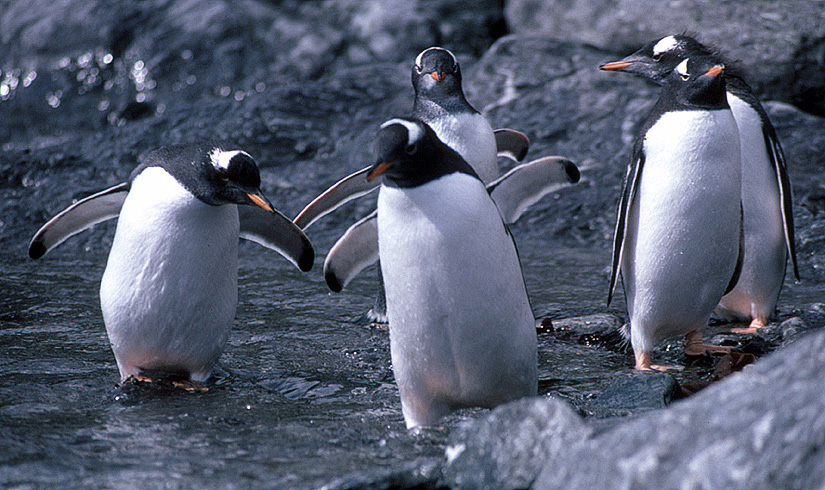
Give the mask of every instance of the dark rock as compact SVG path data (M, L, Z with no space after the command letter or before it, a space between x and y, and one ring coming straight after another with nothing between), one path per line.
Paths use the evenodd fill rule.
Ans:
M821 463L821 449L825 441L825 419L818 408L825 402L820 373L825 369L825 331L804 337L787 349L779 351L739 374L714 385L667 410L655 411L632 420L579 445L560 457L550 459L533 488L600 489L625 488L645 489L678 488L784 489L791 488L818 488L825 480L825 468Z
M556 399L542 397L516 401L497 408L481 420L467 424L459 430L445 450L447 460L443 470L443 482L451 488L468 489L519 489L528 487L548 461L568 451L571 446L588 437L590 430L567 404Z
M634 373L628 376L624 376L611 384L600 394L593 398L588 408L595 418L603 418L629 415L664 407L682 396L678 383L674 377L666 373Z
M627 344L620 332L623 322L619 317L606 313L595 314L577 317L558 319L551 321L548 317L542 321L543 332L554 336L560 339L570 340L585 345L591 345L599 343L614 348Z
M507 21L513 32L522 35L542 35L565 41L583 42L623 56L658 38L687 31L698 33L700 41L717 45L731 60L738 60L749 74L748 81L766 97L790 102L811 113L825 116L825 25L821 22L825 14L825 4L803 0L790 0L768 4L757 0L720 4L707 1L677 2L637 1L578 0L574 1L510 0L505 7Z

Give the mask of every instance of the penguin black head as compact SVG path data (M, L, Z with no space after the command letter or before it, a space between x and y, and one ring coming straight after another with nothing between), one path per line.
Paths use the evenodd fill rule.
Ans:
M142 158L142 164L132 173L132 180L147 167L157 166L163 168L196 197L205 203L216 206L230 203L256 206L273 213L274 209L260 189L261 178L257 164L249 154L240 150L228 150L226 145L207 143L195 143L193 144L173 145L151 151Z
M678 35L671 35L649 43L621 60L607 63L600 65L600 70L613 71L621 71L636 74L657 83L662 83L675 68L683 61L688 58L712 57L716 63L723 63L720 54L687 35L682 34Z
M459 64L456 58L449 50L438 47L431 47L421 52L416 58L412 70L412 82L416 95L434 98L456 96L463 96L461 73Z
M676 107L691 109L696 108L714 110L728 107L725 89L724 73L725 67L709 57L687 58L679 63L675 68L663 81L663 98L671 98Z
M466 161L447 145L440 141L434 131L422 121L412 118L394 118L381 125L377 134L375 148L377 162L367 175L367 180L372 180L380 175L384 175L385 184L396 187L416 187L449 174L459 172L478 177Z

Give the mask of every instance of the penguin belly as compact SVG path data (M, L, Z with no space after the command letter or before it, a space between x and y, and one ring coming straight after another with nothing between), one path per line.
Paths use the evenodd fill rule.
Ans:
M666 113L649 129L644 142L645 160L639 179L637 193L629 211L626 250L623 259L622 270L631 328L631 342L636 352L650 352L658 342L670 336L704 328L713 309L721 298L733 274L738 257L740 233L740 166L738 133L730 110L680 111Z
M187 375L193 381L201 382L207 379L224 348L234 319L237 303L237 266L239 225L236 205L210 206L198 200L165 171L158 167L149 167L135 178L121 211L113 244L102 280L100 293L103 316L109 338L123 380L144 370L156 370Z
M432 128L440 140L459 154L474 170L485 184L489 183L499 177L499 172L497 160L497 150L494 132L488 121L481 114L465 112L454 115L442 115L426 121Z
M787 256L777 174L769 159L759 114L746 103L734 95L728 94L728 100L739 130L741 140L743 228L745 242L744 255L741 273L735 288L721 299L717 313L726 318L743 321L754 320L762 325L767 324L773 314L784 277Z
M415 188L404 189L382 186L378 204L379 252L386 292L393 369L402 400L402 410L408 427L432 424L454 409L470 406L492 407L519 397L535 395L537 387L537 354L535 326L514 244L507 233L496 208L480 181L465 174L451 174Z

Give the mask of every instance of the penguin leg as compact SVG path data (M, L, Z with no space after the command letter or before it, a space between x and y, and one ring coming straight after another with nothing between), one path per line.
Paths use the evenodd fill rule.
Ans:
M684 344L684 353L687 355L692 355L694 356L703 355L707 353L729 353L732 347L724 346L710 345L703 342L702 330L693 330L686 334Z
M769 321L765 318L761 318L756 315L751 322L748 327L742 327L732 328L731 331L732 333L743 334L752 334L757 332L761 329L768 325Z
M682 366L675 365L673 366L651 364L651 352L642 352L634 350L635 362L635 369L641 371L663 371L676 370L680 371L685 368Z

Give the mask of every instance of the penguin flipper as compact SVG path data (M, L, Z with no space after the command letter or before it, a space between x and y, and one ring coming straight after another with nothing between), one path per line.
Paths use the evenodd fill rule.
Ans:
M725 295L732 291L736 286L740 277L744 261L745 247L745 237L743 223L743 207L740 199L740 221L739 230L740 228L739 244L737 261L731 278L725 291Z
M609 306L620 276L621 270L621 264L626 236L627 220L637 189L640 175L645 159L644 151L641 147L641 142L637 141L633 159L627 169L622 192L620 200L613 242L611 275L607 301L607 305Z
M372 192L380 185L382 179L378 178L368 182L366 176L372 167L366 167L340 180L308 204L294 219L294 223L302 229L306 229L317 220L333 211L347 202Z
M523 133L515 130L504 128L494 130L498 156L509 158L517 162L522 161L528 152L530 143L529 138Z
M240 228L240 237L249 240L276 251L302 271L306 272L312 269L314 261L314 250L311 243L302 230L288 218L276 210L270 212L256 206L238 205Z
M521 215L523 211L546 195L570 184L578 182L580 175L579 171L575 164L567 158L555 156L548 156L515 167L499 178L487 185L487 190L498 207L506 224L514 223Z
M773 127L766 115L764 115L763 124L763 133L768 151L768 155L774 168L777 178L777 182L780 194L780 201L786 244L794 275L794 276L799 281L799 274L796 253L793 216L792 211L792 197L790 181L788 176L786 164L783 150Z
M374 212L352 225L338 241L333 245L324 262L324 273L325 279L330 289L335 292L340 292L355 277L365 268L378 260L378 245L377 212Z
M38 230L30 242L29 255L32 259L38 259L70 237L83 231L96 224L118 216L128 193L129 189L129 183L122 183L87 197L73 204L52 218Z

